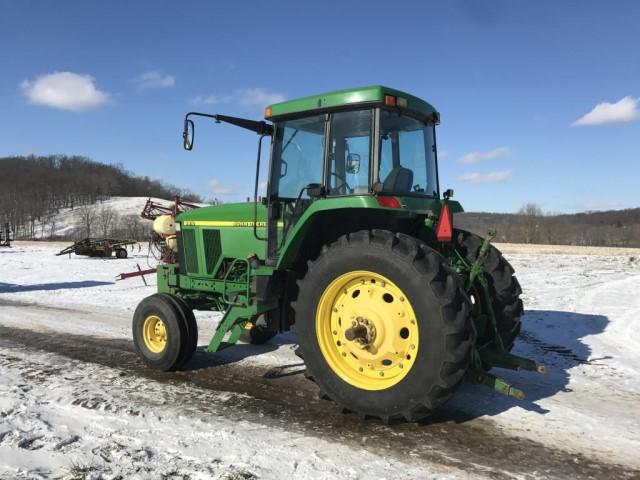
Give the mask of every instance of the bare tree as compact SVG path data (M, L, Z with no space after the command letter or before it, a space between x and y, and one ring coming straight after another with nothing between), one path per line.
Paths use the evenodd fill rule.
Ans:
M95 206L88 204L86 204L79 207L76 212L76 229L78 233L82 236L87 237L91 237L91 234L96 224L96 220L97 216Z
M142 240L148 238L149 230L149 223L141 220L139 216L135 215L128 215L123 217L121 223L121 228L125 229L125 236L131 239Z
M56 219L55 215L52 215L51 218L49 225L50 227L49 234L49 238L53 238L56 234Z
M541 240L541 234L542 228L541 228L543 212L539 205L532 203L525 203L520 209L518 213L525 218L523 227L524 241L526 243L539 243Z
M117 226L119 220L119 216L116 210L108 206L102 205L97 213L97 222L100 229L101 235L104 237L108 237Z

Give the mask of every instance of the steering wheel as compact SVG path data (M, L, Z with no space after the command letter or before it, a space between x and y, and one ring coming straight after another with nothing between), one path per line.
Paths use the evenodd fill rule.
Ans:
M342 177L336 172L330 172L330 176L334 176L343 183L339 187L337 186L332 190L336 190L340 189L341 190L346 188L347 189L343 192L340 193L347 193L351 191L352 190L348 183L347 184L346 178Z

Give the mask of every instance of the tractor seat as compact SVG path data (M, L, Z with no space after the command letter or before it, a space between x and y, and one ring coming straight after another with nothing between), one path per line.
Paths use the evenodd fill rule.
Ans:
M409 169L400 166L392 169L383 182L383 191L394 192L410 192L413 184L413 171Z

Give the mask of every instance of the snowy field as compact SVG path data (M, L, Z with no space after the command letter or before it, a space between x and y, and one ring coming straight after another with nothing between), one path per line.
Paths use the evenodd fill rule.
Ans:
M501 396L485 388L466 384L435 419L423 425L383 425L373 419L363 423L336 411L332 403L315 399L314 386L302 378L300 360L294 355L295 337L291 334L278 336L267 346L238 345L212 356L199 350L192 370L183 374L156 374L142 367L130 350L130 319L138 301L154 292L155 278L149 277L147 287L139 277L115 283L116 274L147 266L146 252L137 250L125 260L54 256L65 244L16 242L13 248L0 249L0 478L218 478L222 479L409 478L640 478L640 250L587 250L572 248L551 252L508 244L504 249L522 285L526 312L523 322L523 334L514 351L548 366L549 374L503 371L499 374L527 393L524 402ZM220 316L198 313L199 345L206 345Z

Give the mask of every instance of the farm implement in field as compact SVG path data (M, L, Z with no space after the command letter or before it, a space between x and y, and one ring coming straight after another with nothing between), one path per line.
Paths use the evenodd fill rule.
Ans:
M183 148L193 149L195 116L241 127L259 135L253 202L210 206L181 213L163 226L164 235L175 238L176 260L157 266L158 293L142 300L133 317L132 331L136 350L147 365L165 371L180 369L195 354L198 327L192 310L211 310L225 313L207 348L210 353L235 343L248 327L253 343L262 343L280 331L295 330L308 378L318 385L321 396L364 418L419 420L430 414L452 396L464 379L488 385L500 392L521 399L524 393L489 372L493 367L545 371L533 361L510 354L521 327L522 314L521 289L510 264L491 243L492 232L485 238L453 227L453 215L463 211L450 190L440 191L435 133L441 117L432 105L414 96L387 87L377 86L338 91L274 104L265 109L265 122L214 114L189 112L184 119ZM266 198L258 200L262 146L265 140L271 144Z
M76 242L60 251L55 255L59 256L67 254L73 254L92 257L103 257L110 258L115 252L115 258L124 259L128 257L127 246L133 246L138 242L134 240L104 238L86 238Z
M177 260L177 243L175 233L173 226L177 215L189 210L200 208L200 205L182 201L180 197L176 195L173 205L167 206L154 201L149 198L145 204L141 213L141 218L153 221L153 227L149 241L149 252L159 260L165 263L175 263Z

